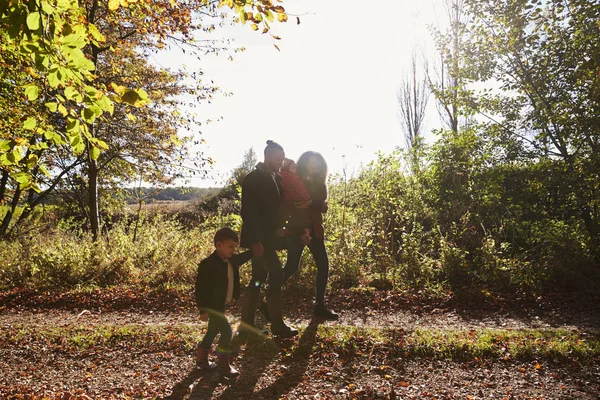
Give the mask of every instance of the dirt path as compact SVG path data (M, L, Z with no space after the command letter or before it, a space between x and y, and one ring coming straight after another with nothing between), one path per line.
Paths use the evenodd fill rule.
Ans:
M194 367L192 346L170 337L183 328L199 332L206 325L198 320L193 305L186 296L167 296L167 300L131 296L109 296L109 301L97 301L94 294L72 299L66 295L53 303L42 297L16 297L10 294L0 306L0 398L17 398L22 394L33 398L69 398L74 399L107 398L243 399L394 399L455 399L598 399L600 392L600 359L584 363L546 360L454 359L408 356L372 341L349 338L334 342L318 333L311 319L311 303L308 297L288 296L285 305L289 322L304 329L300 337L286 341L269 340L241 345L234 361L242 375L236 380L222 379L215 373L203 373ZM340 321L321 324L341 328L355 327L396 329L410 332L418 329L468 331L482 329L563 329L582 333L600 330L600 315L597 303L592 302L576 307L526 303L456 304L446 301L421 301L390 293L357 293L339 292L329 298L336 310L342 310ZM119 328L128 326L159 328L167 340L152 336L112 341L87 348L68 347L57 337L49 341L34 337L15 340L8 335L17 335L21 328L26 332L83 327L90 330L103 327ZM235 306L229 315L240 315Z
M454 311L443 312L439 311L417 314L402 310L391 313L365 312L350 310L342 313L339 321L325 323L333 326L337 325L352 326L367 328L401 328L407 331L418 329L466 330L475 329L555 329L578 330L599 329L600 325L594 321L584 322L547 320L539 317L519 318L504 314L485 315L480 318L475 318L471 315L466 317ZM196 312L165 313L167 312L138 313L121 311L117 312L91 312L86 310L82 312L71 312L62 310L28 311L0 313L0 326L21 326L45 328L52 327L63 327L75 325L144 325L161 326L188 325L202 327L206 324L200 321ZM290 324L301 327L309 325L310 319L294 316L286 319ZM265 321L258 315L256 323L266 325ZM234 324L240 320L232 315L229 320Z

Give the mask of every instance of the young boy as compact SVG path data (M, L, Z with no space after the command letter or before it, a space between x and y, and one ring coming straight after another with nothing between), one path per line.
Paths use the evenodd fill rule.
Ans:
M216 335L220 333L217 349L217 360L216 369L223 375L229 377L236 377L240 373L230 365L229 355L232 336L232 329L224 314L226 304L239 297L240 288L239 277L239 266L250 260L253 253L249 250L239 254L234 254L239 242L237 234L231 228L221 228L214 236L215 251L199 264L195 288L196 303L200 311L202 320L208 320L208 328L202 342L198 343L196 350L196 363L199 368L206 369L214 369L216 364L208 362L208 355Z

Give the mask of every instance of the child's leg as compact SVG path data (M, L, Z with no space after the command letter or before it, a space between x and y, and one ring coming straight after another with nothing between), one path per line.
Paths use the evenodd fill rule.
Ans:
M230 347L232 336L232 330L231 326L224 315L220 315L218 319L219 328L220 336L217 347L217 350L221 352L226 353L230 352Z
M239 373L230 363L230 347L232 336L232 329L225 316L221 314L215 319L218 321L220 336L217 349L217 370L226 377L236 377Z
M208 326L207 331L202 341L203 342L198 343L196 349L196 364L198 368L205 369L211 369L217 366L213 363L209 362L208 357L210 349L215 338L219 331L218 323L216 323L212 311L209 315Z
M206 349L210 349L214 340L216 336L219 332L219 323L216 317L216 313L212 312L209 312L208 325L207 331L202 341L197 346Z

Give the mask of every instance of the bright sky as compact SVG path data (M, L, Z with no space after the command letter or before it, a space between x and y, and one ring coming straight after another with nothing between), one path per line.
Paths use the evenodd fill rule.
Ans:
M253 146L260 160L266 139L273 139L283 146L288 157L295 159L306 150L320 151L325 157L332 173L341 172L345 164L350 175L375 158L376 151L388 152L404 143L397 115L396 93L412 47L417 43L432 48L427 24L435 23L433 0L384 0L373 3L354 0L286 0L283 4L290 17L288 23L274 23L271 31L283 39L276 41L241 24L216 30L214 35L233 38L237 46L245 46L246 52L234 54L234 61L227 60L227 54L206 57L200 61L172 50L158 55L155 60L165 67L178 67L184 64L190 69L201 68L205 79L212 80L224 91L233 92L233 96L217 96L212 103L199 107L202 119L220 120L204 126L201 137L208 143L201 149L216 161L209 179L192 179L187 185L204 187L221 185L232 169L241 163L245 151ZM435 107L430 107L427 118L426 132L439 124ZM296 18L290 15L300 15L301 25L296 25ZM273 47L275 42L282 51Z

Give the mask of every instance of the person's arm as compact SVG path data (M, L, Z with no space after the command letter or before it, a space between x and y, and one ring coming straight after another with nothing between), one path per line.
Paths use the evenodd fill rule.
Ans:
M316 184L313 191L312 202L310 205L310 208L315 210L320 213L325 213L327 210L327 187L325 183L319 183L321 184Z
M230 259L229 262L235 267L239 267L250 260L251 259L253 255L251 250L248 250L241 253L233 255Z
M195 296L196 304L198 308L202 314L206 313L206 309L209 304L209 297L210 277L208 271L208 266L206 260L203 260L198 267L198 271L196 279L195 288Z
M262 242L259 217L259 197L256 189L256 180L254 175L248 174L244 180L242 186L241 216L243 221L243 226L244 234L247 238L249 244L253 245Z

